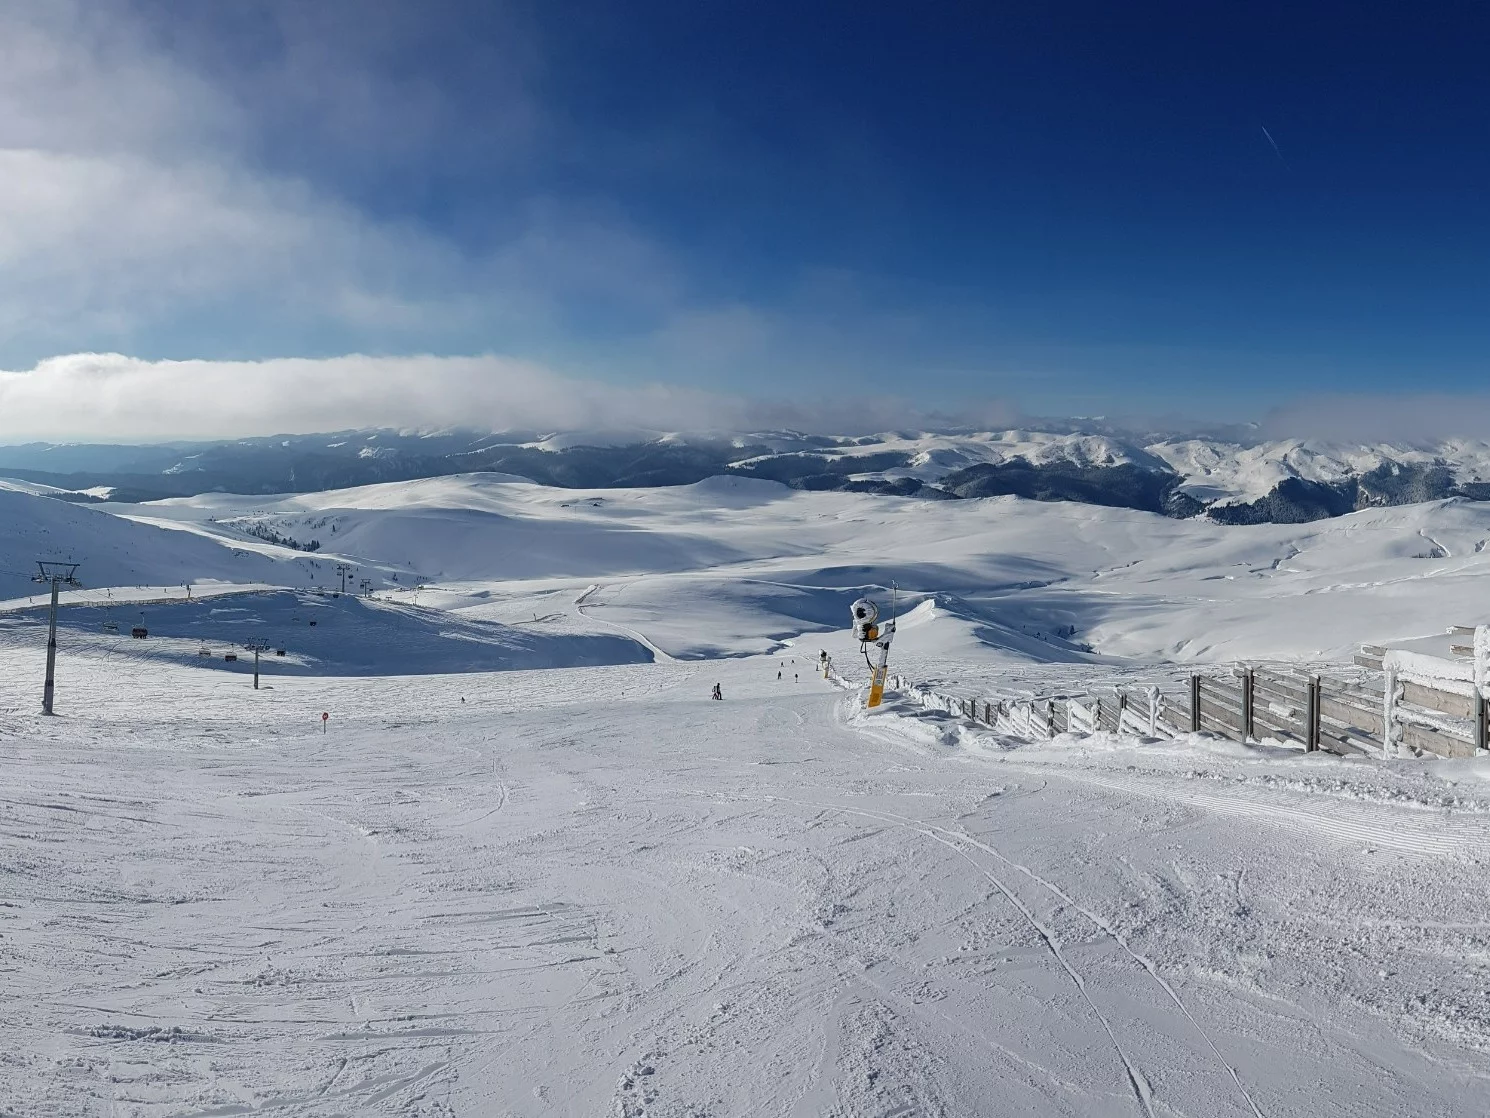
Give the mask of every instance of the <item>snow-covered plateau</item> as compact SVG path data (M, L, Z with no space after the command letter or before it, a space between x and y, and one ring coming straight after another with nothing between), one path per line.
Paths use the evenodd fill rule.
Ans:
M1138 434L1063 421L1045 425L1056 429L906 431L850 436L783 431L694 433L633 431L504 432L375 430L154 446L36 444L0 447L0 470L74 500L152 500L207 491L268 494L312 491L482 471L516 475L547 485L581 489L679 486L719 476L774 480L807 491L843 491L949 500L1007 495L1132 508L1182 518L1202 516L1227 524L1300 523L1362 510L1458 496L1490 500L1490 441L1470 439L1372 445L1301 439L1263 439L1241 430L1229 438L1154 433Z
M75 502L35 481L0 487L0 1115L765 1116L1466 1116L1490 1109L1490 762L1309 755L1280 743L1097 734L1026 743L892 697L878 712L863 710L864 662L848 630L848 603L864 593L902 611L891 670L974 693L1082 687L1245 660L1339 663L1362 643L1406 642L1486 620L1490 505L1459 497L1363 510L1308 523L1233 525L1093 504L1000 497L945 502L797 488L741 475L657 488L556 488L483 472L280 496L209 494L145 503ZM80 562L59 614L56 718L39 715L47 626L35 559ZM832 654L842 682L816 674L820 649ZM252 642L267 646L254 690Z

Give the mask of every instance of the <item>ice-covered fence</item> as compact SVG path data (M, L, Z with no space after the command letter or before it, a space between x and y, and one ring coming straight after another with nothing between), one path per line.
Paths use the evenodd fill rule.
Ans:
M1473 757L1490 743L1490 719L1487 715L1487 668L1490 663L1490 633L1483 628L1476 636L1473 660L1453 660L1393 649L1384 653L1383 719L1388 732L1383 741L1383 753L1401 756L1414 749L1449 757Z
M1218 734L1239 741L1270 739L1298 742L1307 751L1322 750L1344 755L1379 752L1383 735L1382 695L1359 681L1330 674L1308 672L1291 665L1252 664L1239 667L1228 677L1192 677L1191 730Z
M913 701L1013 736L1042 741L1063 733L1087 734L1104 731L1170 738L1188 732L1212 733L1242 742L1266 740L1293 741L1308 751L1400 757L1423 752L1445 757L1472 757L1490 745L1490 626L1476 631L1473 661L1449 660L1409 652L1381 650L1381 680L1360 673L1311 671L1292 665L1258 663L1146 685L1105 688L1043 697L994 699L950 692L892 676L892 686Z
M952 693L895 676L890 678L891 687L925 709L938 710L1001 732L1034 740L1045 740L1063 733L1091 733L1102 731L1168 736L1182 731L1175 723L1175 698L1156 684L1128 688L1112 687L1089 692L1023 699L1015 698L995 699Z

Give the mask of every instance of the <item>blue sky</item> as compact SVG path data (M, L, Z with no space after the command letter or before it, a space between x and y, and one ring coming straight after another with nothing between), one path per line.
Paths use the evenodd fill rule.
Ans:
M1490 341L1484 194L1490 179L1490 89L1483 58L1490 18L1479 5L1103 3L893 5L801 2L748 4L329 0L187 5L159 0L35 0L0 15L0 356L0 388L57 354L116 351L143 360L490 354L609 389L655 382L709 394L832 401L854 392L969 414L1177 414L1212 420L1257 419L1303 395L1456 392L1476 385Z

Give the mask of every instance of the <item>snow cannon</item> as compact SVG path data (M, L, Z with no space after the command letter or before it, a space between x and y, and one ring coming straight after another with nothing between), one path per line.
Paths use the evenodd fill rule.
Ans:
M870 688L866 704L869 709L880 705L887 676L888 653L895 633L896 623L893 617L882 627L879 623L879 611L874 602L862 597L850 606L854 636L864 645L873 644L879 651L877 661L870 661L867 647L864 654L871 670Z

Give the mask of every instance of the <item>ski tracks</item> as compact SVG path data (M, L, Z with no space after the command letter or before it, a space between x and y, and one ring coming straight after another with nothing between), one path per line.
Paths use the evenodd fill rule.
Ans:
M910 829L954 851L988 880L1011 904L1038 935L1080 993L1084 1001L1106 1033L1125 1070L1135 1099L1147 1118L1155 1118L1152 1085L1120 1039L1117 1031L1093 1000L1083 976L1070 961L1057 934L999 876L973 856L974 849L993 858L1003 866L1018 873L1090 922L1099 932L1114 942L1158 987L1200 1037L1225 1072L1255 1118L1266 1118L1231 1064L1170 983L1159 972L1151 960L1132 949L1126 938L1092 909L1074 899L1066 890L990 845L962 831L891 812L851 808L835 804L790 800L794 805L855 816Z
M1042 774L1123 794L1189 805L1216 814L1255 821L1283 829L1316 835L1337 843L1389 850L1418 858L1477 858L1490 844L1490 815L1422 809L1393 803L1318 796L1284 789L1262 788L1245 782L1229 781L1210 791L1205 782L1175 772L1149 773L1083 770L1046 763L999 759L1001 767Z

